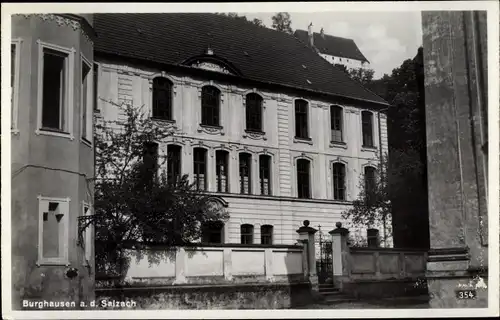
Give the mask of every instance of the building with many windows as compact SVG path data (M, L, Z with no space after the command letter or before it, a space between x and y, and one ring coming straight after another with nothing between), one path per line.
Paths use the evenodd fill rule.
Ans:
M313 24L310 24L308 30L297 30L293 33L298 39L310 47L315 49L316 52L327 61L334 65L342 65L349 69L352 68L357 68L370 69L370 63L360 50L354 41L355 40L325 34L323 28L317 33L312 31Z
M173 128L176 134L154 145L152 152L167 158L166 169L170 179L186 173L198 188L214 195L221 205L227 206L229 221L207 225L203 242L270 244L293 244L297 237L296 230L305 220L327 232L332 230L359 191L359 180L363 175L368 183L374 179L379 168L378 155L387 151L386 116L377 112L388 104L323 59L294 36L220 15L208 14L169 13L165 14L96 14L94 26L98 35L95 46L96 114L103 120L114 121L121 116L115 107L106 101L144 106L158 125Z

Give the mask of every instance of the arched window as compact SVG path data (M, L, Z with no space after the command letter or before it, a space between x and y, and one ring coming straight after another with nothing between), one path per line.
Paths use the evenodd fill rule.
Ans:
M206 171L206 157L207 151L203 148L194 148L193 152L194 168L194 177L196 185L196 190L207 190Z
M165 120L172 120L172 83L168 79L161 77L157 77L153 79L153 95L152 108L153 106L152 114L153 118Z
M228 173L228 166L229 152L222 150L216 150L216 176L217 192L229 192Z
M334 142L343 142L343 111L341 107L337 106L331 106L330 108L331 126L331 141Z
M242 194L251 194L251 154L245 153L240 153L239 158L239 171L240 193Z
M375 168L370 166L365 166L364 170L365 192L367 197L371 197L373 194L375 190L376 186L376 170Z
M342 163L334 163L332 167L333 192L334 199L337 200L345 200L345 165Z
M295 100L295 136L298 138L309 139L308 126L308 105L307 101L298 99L299 100Z
M260 155L259 158L259 177L260 191L262 195L271 195L271 156L267 155Z
M298 159L297 162L297 192L298 198L311 198L310 187L310 161L305 159Z
M361 116L362 114L362 121L363 147L372 147L374 146L373 135L373 116L372 112L368 111L362 111Z
M271 225L262 225L261 228L261 244L270 245L272 245L273 241L273 226Z
M241 244L253 244L254 229L253 225L248 224L244 224L240 226L241 240Z
M262 132L262 106L263 100L261 96L255 93L250 93L246 95L246 130L258 132Z
M206 86L202 88L202 106L201 104L202 123L203 125L214 126L220 126L220 90L215 87L211 86Z
M220 221L210 221L205 223L202 227L202 241L203 243L212 244L220 244L224 243L224 223Z
M177 182L177 181L181 174L181 147L176 145L167 145L167 178L169 182L173 183Z

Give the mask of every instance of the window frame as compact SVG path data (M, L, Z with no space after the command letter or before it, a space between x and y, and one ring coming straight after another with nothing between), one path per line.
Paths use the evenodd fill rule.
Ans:
M14 45L15 55L11 61L14 63L11 66L11 74L13 73L14 76L13 83L11 83L11 104L12 102L11 111L11 133L18 134L19 132L18 124L19 116L19 107L18 109L19 101L20 77L20 63L22 44L23 40L19 38L11 39L11 52L12 50L12 45Z
M311 199L313 198L312 194L312 190L311 185L312 187L311 178L312 164L312 160L305 158L299 158L297 159L296 160L296 178L297 198L302 199ZM298 181L303 179L299 177L305 173L300 174L299 169L299 163L303 161L307 161L308 165L307 180L306 178L307 184L308 196L304 197L301 197L301 190L304 189L300 187L300 181Z
M222 221L216 220L218 221L207 221L202 227L202 240L201 242L205 244L224 244L225 242L225 235L224 233L225 225ZM220 242L217 242L205 241L208 233L208 239L214 232L215 228L209 228L216 225L220 223L220 229L217 230L218 233L220 233Z
M81 60L81 74L83 71L83 64L87 65L89 71L86 77L87 84L86 85L87 89L86 92L83 92L83 83L81 83L80 90L81 119L81 138L84 143L91 146L93 145L93 136L92 132L93 122L93 112L95 108L93 105L94 101L94 83L93 85L94 77L94 64L82 54L80 54ZM84 107L84 95L86 95L86 104ZM86 111L86 116L84 119L84 111ZM85 128L85 136L84 133L83 128Z
M329 107L330 117L329 116L330 124L330 143L333 144L345 144L344 115L344 108L338 105L332 105ZM332 112L335 108L339 113L340 123L340 129L338 130L334 130L335 125L335 121L334 113ZM335 140L333 137L333 131L340 131L340 140Z
M222 127L221 114L222 90L211 84L206 84L201 89L201 120L200 124L201 126L221 128ZM216 107L205 104L205 94L208 94L204 91L207 90L210 89L217 93L217 103ZM216 123L207 123L211 121L206 122L206 118L205 113L206 108L216 109L214 113L213 109L212 112L211 119L213 122L215 113L217 118Z
M259 177L258 175L259 182L259 186L260 194L263 195L270 196L273 194L272 181L273 183L272 174L272 156L267 154L260 154L258 158L259 164ZM267 170L268 172L267 182L268 188L268 192L267 194L263 192L264 190L264 184L265 186L264 180L262 177L263 169L262 164L262 160L263 158L267 158L267 162L268 166Z
M373 184L372 185L375 189L377 181L377 177L378 171L377 173L377 168L372 165L368 164L363 167L363 174L365 193L368 197L369 187L370 180ZM367 170L372 170L373 174L373 175L372 179L368 179L367 176Z
M38 206L38 249L37 266L46 265L58 265L69 266L69 232L70 198L66 198L46 197L39 195L37 204ZM47 203L54 202L58 203L63 212L63 216L61 220L63 224L63 230L58 229L59 250L63 252L57 257L44 257L43 252L43 247L44 243L43 239L43 221L44 223L43 215L44 211L41 204L45 202Z
M175 183L182 175L182 155L183 147L176 144L169 143L166 147L166 154L167 176L167 180L172 183L172 178L176 177L175 178ZM178 150L178 159L171 157L169 150L170 149L172 150L172 154L177 154L177 152L174 152L173 149ZM178 170L171 170L175 164L175 162L178 162L177 167ZM172 172L171 174L171 171L179 171L177 172ZM173 162L172 159L177 161Z
M216 188L217 192L225 193L229 193L230 191L229 180L229 167L230 153L229 151L220 149L221 150L215 150L215 161L216 169L215 173L216 179ZM224 163L225 175L220 174L219 167L219 160L218 156L219 154L223 154ZM226 180L225 189L226 190L222 190L222 182L221 177L225 176L225 182Z
M272 225L265 224L260 226L261 236L261 244L266 245L273 245L274 235L274 226ZM267 243L264 241L265 237L269 238L271 242ZM270 230L269 232L265 232L263 231L267 231Z
M372 149L377 147L375 145L374 118L374 113L370 111L366 110L362 110L361 113L361 124L362 144L362 148L368 148ZM366 144L365 137L365 122L363 116L365 114L369 114L370 116L370 130L369 132L370 136L371 144Z
M302 140L311 141L309 121L310 119L310 102L307 100L300 98L296 98L298 99L294 99L294 106L293 110L294 116L294 135L295 139ZM298 120L297 103L301 103L299 102L304 102L305 104L306 111L300 113L305 115L305 137L300 136L298 130L297 131L298 125Z
M75 53L76 51L73 47L69 48L37 40L38 48L37 101L37 124L35 132L38 135L48 135L68 138L74 141L73 126L74 100L75 62ZM43 128L42 122L43 116L43 97L44 59L45 49L53 50L62 54L66 55L64 63L65 67L65 88L64 115L65 127L60 130L54 130Z
M263 126L264 128L264 118L263 114L264 104L264 100L262 96L255 92L251 92L245 95L245 131L247 132L264 133ZM259 128L251 128L248 123L251 123L250 118L253 118L253 120L258 119L258 124ZM253 100L249 100L249 98L254 96L257 98ZM256 104L249 103L249 101L254 101ZM253 110L253 115L252 113ZM257 121L252 121L255 122Z
M347 173L347 167L345 163L339 161L335 161L331 163L332 185L332 191L333 199L339 201L346 201L347 199L347 179L346 181ZM342 174L340 177L342 180L342 188L340 188L342 191L342 197L338 197L338 191L336 188L336 182L339 178L338 176L336 180L337 171L335 170L337 166L341 166L342 170Z
M207 175L208 167L207 163L208 159L208 150L205 148L197 146L193 148L193 153L192 151L193 157L193 177L194 181L196 184L196 190L199 191L208 191L208 182ZM204 173L203 174L203 188L199 188L201 187L199 185L200 181L199 175L200 177L201 173L196 173L199 164L200 165L201 165L203 169ZM201 163L199 159L197 159L196 160L197 152L203 150L203 163L202 161Z
M254 244L254 238L255 232L254 225L246 223L240 225L240 243L243 244ZM243 237L250 237L250 241L251 240L249 243L246 241L242 241L246 238ZM244 228L248 228L249 231L244 233L243 230Z
M238 176L239 180L239 193L242 194L246 194L251 195L253 190L252 185L253 181L252 176L252 164L253 156L251 153L245 152L239 152L238 155L239 172ZM244 187L244 175L242 175L242 156L248 157L247 161L248 173L248 193L244 192L245 188Z
M172 80L162 75L158 75L151 79L152 90L151 101L151 117L155 120L166 121L171 122L175 122L174 117L173 106L174 98L174 84ZM155 104L158 99L155 99L156 95L155 93L157 88L155 87L156 81L160 81L160 80L164 81L169 89L169 95L167 113L167 117L163 117L156 115L155 117L155 110L158 108L155 108ZM163 91L165 87L162 87Z

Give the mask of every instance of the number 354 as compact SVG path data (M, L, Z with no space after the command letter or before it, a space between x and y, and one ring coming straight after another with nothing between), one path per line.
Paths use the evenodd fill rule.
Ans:
M460 290L456 291L456 297L459 299L474 299L476 298L476 294L475 290Z

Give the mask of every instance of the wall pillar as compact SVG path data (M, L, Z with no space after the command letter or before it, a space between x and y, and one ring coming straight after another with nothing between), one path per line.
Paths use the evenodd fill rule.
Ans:
M187 256L184 248L182 247L178 247L176 252L175 269L175 278L174 285L187 283L186 282L185 271Z
M349 281L349 255L348 236L349 232L348 229L342 227L342 223L338 222L336 224L336 228L328 233L332 236L332 250L333 276L334 286L342 291L343 284Z
M319 288L318 279L316 271L316 262L315 245L314 236L317 230L309 226L310 222L308 220L304 220L303 225L296 231L299 235L299 239L304 245L304 249L307 253L308 277L311 284L312 290L318 292Z
M430 299L430 307L435 308L483 308L488 306L487 277L488 266L487 229L483 227L487 217L486 169L487 151L481 148L481 144L487 141L487 130L479 123L487 108L486 12L475 11L429 11L422 13L424 70L425 74L425 115L426 119L429 222L430 238L430 247L426 274ZM474 290L475 299L460 299L458 290Z

